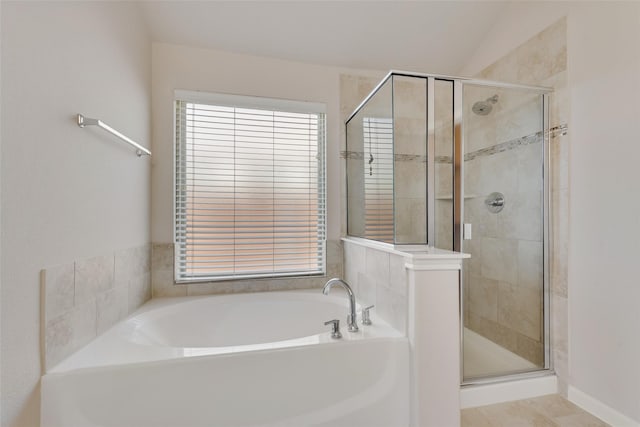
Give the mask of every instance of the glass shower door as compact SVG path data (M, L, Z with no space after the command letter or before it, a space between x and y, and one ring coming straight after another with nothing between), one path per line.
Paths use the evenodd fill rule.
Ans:
M463 95L464 139L463 189L464 194L462 251L472 255L464 262L462 275L463 325L463 381L468 383L481 378L533 371L548 367L546 338L545 269L546 235L545 224L545 141L544 134L546 109L544 96L528 90L465 84Z

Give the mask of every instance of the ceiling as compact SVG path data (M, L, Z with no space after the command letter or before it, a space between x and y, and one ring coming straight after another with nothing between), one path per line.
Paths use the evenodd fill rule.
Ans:
M147 20L153 41L172 43L325 65L378 70L397 69L454 75L461 69L498 18L508 2L474 1L264 1L154 1L142 2L143 17Z

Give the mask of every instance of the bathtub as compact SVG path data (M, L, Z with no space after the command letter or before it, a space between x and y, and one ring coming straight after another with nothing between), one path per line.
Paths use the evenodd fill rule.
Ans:
M41 426L120 426L124 427L253 426L409 426L409 345L406 337L372 314L373 326L362 326L358 333L348 333L346 327L347 297L336 290L326 297L318 290L154 299L79 351L49 371L42 379ZM340 318L343 340L333 340L323 322Z

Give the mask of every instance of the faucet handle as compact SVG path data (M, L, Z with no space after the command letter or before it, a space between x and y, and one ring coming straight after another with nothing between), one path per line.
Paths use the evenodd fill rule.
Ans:
M370 309L374 308L374 304L369 306L362 309L362 324L365 325L371 325L372 323L370 317L370 312L369 314Z
M324 325L327 325L332 324L331 337L334 339L338 339L342 338L342 335L340 331L339 326L340 321L338 319L335 319L324 322Z

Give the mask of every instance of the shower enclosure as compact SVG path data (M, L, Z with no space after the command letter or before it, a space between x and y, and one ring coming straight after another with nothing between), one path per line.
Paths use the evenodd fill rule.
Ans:
M453 77L391 71L348 119L346 124L347 218L349 235L399 245L427 245L471 254L471 258L465 261L461 275L461 309L462 377L465 384L490 381L509 375L527 375L550 368L548 291L549 263L548 95L551 89Z

